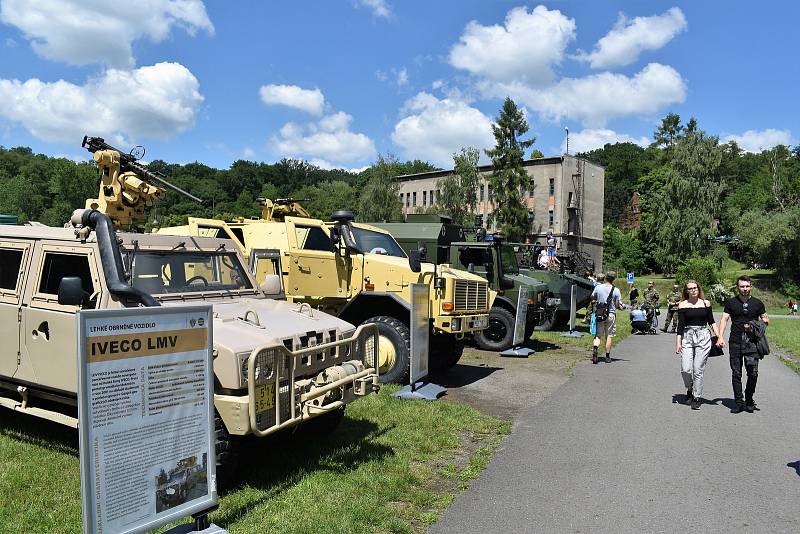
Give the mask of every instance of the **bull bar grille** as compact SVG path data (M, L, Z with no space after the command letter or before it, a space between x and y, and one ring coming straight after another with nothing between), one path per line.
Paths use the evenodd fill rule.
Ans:
M299 421L303 412L302 402L303 388L297 387L296 382L307 373L308 367L304 362L309 360L323 362L315 357L321 354L334 354L339 357L324 360L325 365L320 366L320 370L345 361L358 360L362 362L365 368L377 373L377 326L369 324L360 326L352 337L338 341L332 341L319 346L313 346L291 351L284 345L256 348L248 358L248 382L249 408L252 430L259 435L264 435ZM270 402L261 403L270 407L256 414L256 398L265 391L274 395ZM267 384L275 384L271 389Z
M488 283L484 281L455 280L454 303L454 311L462 312L463 311L469 311L486 310L488 301Z

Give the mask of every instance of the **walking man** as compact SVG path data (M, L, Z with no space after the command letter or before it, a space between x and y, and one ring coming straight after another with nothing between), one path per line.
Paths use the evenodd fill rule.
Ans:
M672 322L671 332L676 332L678 320L678 304L683 298L681 293L679 284L675 283L673 286L672 291L668 294L667 301L668 309L664 325L661 331L666 333Z
M612 339L616 334L616 310L625 308L621 295L620 290L613 285L615 278L615 271L609 271L605 276L603 283L594 287L591 297L597 318L596 323L596 332L593 340L592 359L594 365L598 362L598 350L602 340L605 340L605 362L610 364L611 360L610 354L612 345ZM604 321L599 319L605 315Z
M728 344L730 364L732 372L732 384L736 406L732 409L732 413L741 413L743 410L753 414L755 407L753 396L757 385L759 356L754 347L746 338L750 328L749 321L760 318L768 326L769 319L763 302L750 295L752 284L750 277L743 275L737 279L737 288L739 295L726 301L724 307L718 330L720 335L716 345L723 348L725 344L723 337L725 327L730 319L731 326ZM742 391L742 365L746 368L747 380L744 395Z

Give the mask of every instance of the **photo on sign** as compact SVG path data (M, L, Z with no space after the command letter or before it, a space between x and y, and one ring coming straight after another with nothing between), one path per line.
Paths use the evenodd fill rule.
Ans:
M192 456L178 460L178 462L161 468L155 479L156 497L156 514L182 504L190 500L203 496L207 493L207 455L203 453L202 463L198 463L197 455Z

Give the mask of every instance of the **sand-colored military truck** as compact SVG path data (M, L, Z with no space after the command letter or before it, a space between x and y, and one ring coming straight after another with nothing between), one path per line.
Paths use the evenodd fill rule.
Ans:
M525 335L528 340L536 326L549 320L555 313L559 304L559 298L551 294L546 283L520 272L513 249L498 237L480 241L467 241L464 228L451 222L450 218L431 214L408 215L405 222L372 223L390 232L406 251L423 250L426 257L438 264L445 264L474 273L486 279L490 287L499 293L490 310L489 327L474 336L475 342L481 349L499 351L512 347L520 287L526 286L528 294Z
M258 281L269 274L281 274L287 298L333 314L353 324L377 324L379 331L379 368L382 381L401 383L407 381L410 359L410 283L424 283L430 286L430 365L433 370L454 366L463 353L463 337L482 331L488 326L488 312L496 295L483 278L448 266L421 262L417 253L406 254L389 232L373 226L356 223L351 212L335 212L330 222L288 214L307 214L293 201L275 202L260 198L264 210L260 219L229 222L209 219L189 218L189 225L158 229L159 234L227 237L236 241L249 260ZM276 204L290 208L277 212Z
M0 333L5 341L0 353L0 406L77 427L77 312L82 309L115 308L134 306L180 306L200 303L213 305L214 329L214 396L218 476L222 484L233 472L241 436L263 436L322 416L325 425L340 418L346 404L377 389L375 328L361 328L307 306L268 298L269 280L260 287L249 272L239 251L230 240L116 232L108 217L95 210L77 210L72 219L74 227L0 226ZM266 401L257 401L265 391L270 393Z

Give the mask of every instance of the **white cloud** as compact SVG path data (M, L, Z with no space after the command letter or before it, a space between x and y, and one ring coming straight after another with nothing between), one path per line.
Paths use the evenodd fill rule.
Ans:
M251 147L247 146L246 146L242 149L241 153L242 157L248 160L253 160L256 156L256 152Z
M389 4L384 0L356 0L356 6L365 7L372 10L374 16L382 18L390 18L392 13Z
M397 73L396 80L397 86L406 86L409 82L409 78L407 70L404 66Z
M7 37L4 41L4 47L7 48L14 48L17 46L17 42L13 39L9 37Z
M348 168L341 165L336 165L326 160L318 158L314 158L306 161L308 163L317 167L324 170L336 170L341 169L353 173L357 174L369 168L369 165L358 167L352 168Z
M135 139L148 138L168 138L193 126L198 108L203 100L197 80L189 70L177 63L159 63L130 71L110 69L100 76L89 80L85 85L80 86L61 80L50 83L35 79L25 81L0 79L0 117L19 124L37 138L47 141L77 142L85 135L103 136L119 142L128 137Z
M406 158L427 160L445 168L452 167L453 163L452 154L457 152L463 147L489 148L494 142L491 126L491 119L478 110L461 101L446 99L439 99L429 93L421 92L407 102L401 112L406 115L396 124L392 136L394 143L401 147Z
M262 101L267 104L278 105L282 105L295 108L317 116L321 115L324 109L325 101L323 93L317 88L312 90L304 89L294 85L276 85L272 84L262 86L259 91Z
M513 8L507 13L504 25L483 26L476 21L469 22L459 40L450 50L449 61L453 66L483 77L502 82L516 81L528 84L538 85L549 82L553 79L552 67L560 63L564 57L566 47L575 37L575 22L556 10L549 10L540 4L530 12L524 7Z
M540 113L547 120L557 122L567 119L581 121L585 126L594 128L601 127L611 118L653 113L666 106L684 101L686 97L686 85L680 74L674 68L656 63L651 63L633 77L605 72L582 78L564 78L552 86L541 89L531 88L521 83L499 84L484 81L481 85L483 93L498 97L510 96L521 103Z
M793 145L795 143L789 130L766 129L761 131L753 130L748 130L741 134L731 134L724 136L721 140L722 144L731 141L735 141L740 148L747 152L756 153L766 150L778 145Z
M585 129L579 132L570 132L569 137L569 149L572 154L589 151L594 149L601 148L606 144L611 144L629 142L645 147L649 145L650 141L647 137L634 138L626 134L621 134L609 129ZM566 146L562 144L562 152Z
M687 28L687 21L682 11L678 7L673 7L662 14L648 17L637 17L631 20L621 15L615 26L610 32L600 39L591 53L578 55L577 58L589 62L592 68L605 68L628 65L634 63L642 52L659 49L664 46L678 34Z
M30 42L36 53L48 59L78 65L100 63L119 68L129 68L135 65L131 47L134 40L146 38L154 42L161 42L168 38L173 27L178 27L193 35L200 29L213 35L214 29L201 0L141 0L134 2L123 0L107 0L103 2L88 2L84 0L4 0L0 5L0 21L19 28Z
M299 159L307 158L313 161L331 161L339 163L361 162L373 158L376 154L375 146L372 140L363 134L350 131L351 116L343 112L339 112L325 117L316 123L310 123L303 126L295 123L286 123L271 140L274 149L279 152L282 156Z

